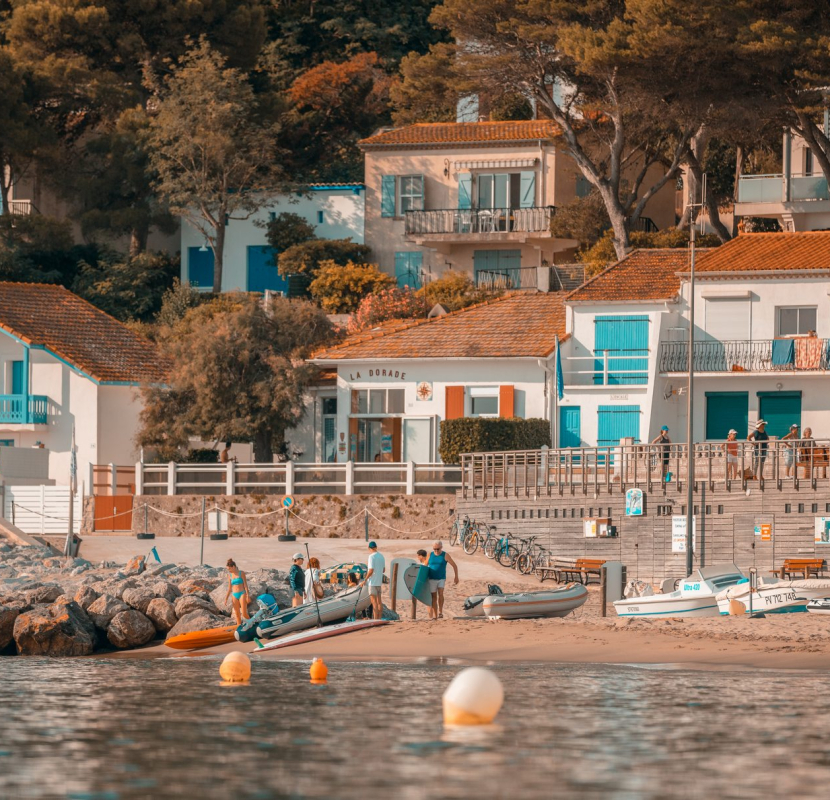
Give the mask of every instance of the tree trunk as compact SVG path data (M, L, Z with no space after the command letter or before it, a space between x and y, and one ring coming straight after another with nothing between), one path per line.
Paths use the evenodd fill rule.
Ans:
M271 430L261 428L255 434L253 444L253 457L255 463L269 463L273 462L272 442Z
M811 150L820 167L825 178L830 184L830 157L828 153L830 149L830 143L824 133L823 128L816 124L808 113L799 110L796 114L799 125L796 132L800 133Z
M710 222L721 242L727 242L733 237L720 219L717 202L712 193L708 192L703 202L709 217ZM688 167L688 172L692 175L697 186L703 186L703 173L700 155L702 150L697 147L699 137L695 136L687 151L685 161ZM690 195L687 204L687 209L691 211L689 215L690 225L695 218L692 207L697 204L695 195Z
M215 230L215 239L213 248L214 254L214 273L213 292L217 293L221 293L222 289L223 265L223 260L225 236L226 232L225 219L226 214L223 207L217 217L217 226Z
M148 234L148 230L146 226L134 227L131 231L130 236L129 255L131 259L136 257L141 254L146 250Z
M612 240L617 258L620 260L626 257L632 250L628 226L628 218L619 201L614 190L610 185L598 187L610 220L614 236Z

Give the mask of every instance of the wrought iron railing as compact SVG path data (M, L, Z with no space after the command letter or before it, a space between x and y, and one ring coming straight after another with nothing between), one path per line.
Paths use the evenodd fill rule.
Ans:
M828 369L828 340L811 337L800 337L793 339L746 341L708 341L696 342L694 348L694 370L701 372L764 372L787 371L819 371ZM659 372L688 372L688 342L664 342L660 344Z
M539 289L539 270L547 268L529 267L525 268L510 268L491 270L478 270L475 274L475 283L478 288L494 290L534 290Z
M549 232L552 217L555 213L555 208L551 206L513 209L507 208L481 209L443 209L407 211L405 215L405 234L410 235L461 234L529 232Z

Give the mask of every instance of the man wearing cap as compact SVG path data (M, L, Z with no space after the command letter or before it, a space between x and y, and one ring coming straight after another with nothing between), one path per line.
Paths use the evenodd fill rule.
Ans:
M303 565L304 557L302 553L295 553L292 558L292 566L289 573L289 583L293 593L292 600L292 607L303 605L303 595L305 588L305 575L303 569Z
M671 441L668 435L669 430L668 426L663 425L658 436L651 443L662 446L658 448L658 455L662 461L662 466L661 477L664 479L668 471L670 456L670 449Z
M443 546L441 540L436 540L433 544L432 552L429 557L428 565L429 571L428 577L432 601L432 609L431 618L443 618L444 590L447 564L451 565L454 571L454 585L458 585L458 568L451 556L443 551Z
M367 585L372 606L373 612L373 618L377 620L381 619L383 610L381 597L382 593L383 577L385 569L385 559L383 555L378 552L377 545L374 541L370 541L368 545L370 552L368 560L368 570L365 578L362 583Z
M754 479L763 480L763 476L764 466L767 456L769 436L766 432L767 421L760 419L756 424L755 429L748 435L747 440L756 442L755 447L753 466Z
M728 433L727 440L724 449L726 454L727 470L727 479L737 479L739 476L738 457L739 445L737 441L737 431L731 428Z
M795 444L784 451L784 458L786 470L786 477L792 477L794 466L797 471L798 454L798 450ZM782 437L782 440L800 440L799 426L796 424L792 424L787 434Z

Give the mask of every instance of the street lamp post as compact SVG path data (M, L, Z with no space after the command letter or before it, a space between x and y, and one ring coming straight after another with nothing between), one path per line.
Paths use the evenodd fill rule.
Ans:
M690 289L689 312L688 363L687 431L687 486L686 509L686 576L691 575L693 570L694 512L694 427L693 419L694 407L694 356L695 334L695 223L693 217L690 226Z

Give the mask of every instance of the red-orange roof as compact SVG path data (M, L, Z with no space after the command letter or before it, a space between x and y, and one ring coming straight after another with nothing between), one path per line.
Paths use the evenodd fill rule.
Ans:
M557 334L562 342L566 337L564 300L566 292L551 293L518 293L432 319L402 321L359 333L346 339L343 343L315 354L313 361L323 362L351 359L410 359L547 357L554 351Z
M612 265L569 294L566 300L582 302L661 301L674 298L679 294L681 280L677 273L689 269L689 251L684 248L635 249L628 256ZM708 250L699 249L697 254L702 254Z
M399 128L383 131L360 141L360 145L366 147L382 146L423 145L482 144L520 141L549 140L559 135L559 127L552 120L457 123L420 123Z
M716 272L745 272L830 270L830 231L809 232L779 232L743 234L712 250L696 266L696 273Z
M133 383L162 382L166 379L165 363L154 344L115 319L63 287L55 285L0 282L0 328L28 344L42 347L99 382Z

